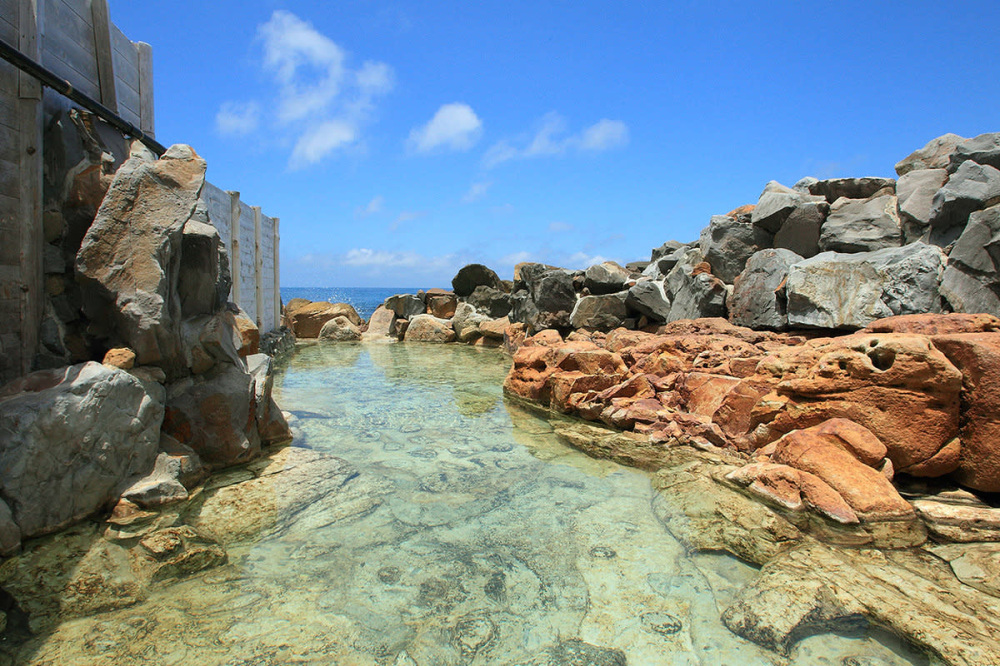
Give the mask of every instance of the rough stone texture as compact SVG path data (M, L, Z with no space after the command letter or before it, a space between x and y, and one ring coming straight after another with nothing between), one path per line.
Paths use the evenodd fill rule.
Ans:
M653 260L642 272L642 274L655 280L663 280L670 272L678 262L682 260L686 252L691 246L672 241L653 251L654 255L660 250L664 250L668 245L674 248Z
M580 328L604 331L609 331L620 326L627 316L626 293L611 293L613 294L585 296L578 301L571 315L571 325L575 328Z
M962 373L963 392L962 397L961 452L955 478L965 486L979 491L1000 492L1000 332L934 336L933 342Z
M727 284L732 284L734 280L744 269L747 259L756 252L770 246L773 240L772 235L747 220L717 215L712 217L708 226L701 233L699 246L704 259L711 267L713 274Z
M921 314L894 316L877 321L867 327L864 332L869 333L907 333L931 336L964 333L979 333L1000 331L1000 319L994 316L985 314L972 314L949 313L945 314Z
M824 251L834 251L847 253L872 251L890 247L899 247L902 243L902 230L897 210L897 197L892 195L886 195L864 200L840 199L832 204L829 216L823 224L819 241L819 250Z
M659 280L644 280L637 283L628 290L625 303L627 307L645 316L649 319L656 322L666 322L669 315L671 303L665 291L663 282Z
M469 303L459 303L454 316L451 321L452 327L457 337L460 342L469 342L479 336L479 326L489 321L488 317L480 313Z
M974 211L1000 203L1000 171L993 167L980 165L967 160L951 175L946 183L934 196L930 213L931 241L942 246L947 245L959 237L967 222L969 215Z
M296 338L317 338L325 323L339 316L347 317L354 324L360 327L363 321L352 306L346 303L313 302L294 309L286 308L286 321L295 334ZM421 313L424 307L421 302Z
M711 274L710 269L699 249L693 248L687 250L683 259L671 271L666 280L666 286L671 298L671 309L666 321L670 322L683 319L693 319L701 317L725 317L728 292L723 282Z
M912 503L918 514L927 526L929 534L937 541L945 543L1000 542L1000 509L988 505L971 492L962 490L951 490L913 499Z
M819 252L819 240L822 226L829 212L829 205L825 202L805 202L794 208L774 235L771 247L787 249L807 258L813 256Z
M163 417L162 390L153 384L145 385L127 372L92 362L59 369L36 372L6 385L0 392L0 489L24 538L51 532L84 518L116 499L125 479L146 473L152 468L160 438L159 431Z
M367 341L377 341L383 339L391 339L394 324L397 318L394 312L383 305L376 308L369 321L367 329L362 335L362 340Z
M786 187L774 181L770 181L765 188L751 215L752 224L772 234L776 234L795 209L803 204L825 202L825 197L802 193Z
M942 284L942 292L956 312L1000 314L1000 204L971 214L967 225L950 253Z
M499 277L492 269L480 264L469 264L460 269L453 279L452 284L454 292L460 298L469 297L478 286L484 286L503 291L503 284Z
M184 318L215 313L225 305L231 286L231 278L227 252L219 234L215 227L208 223L207 213L201 210L203 204L199 201L194 215L204 220L190 219L184 224L183 229L177 293L180 299L181 313Z
M124 370L129 370L133 368L135 364L136 355L131 349L125 348L114 348L109 350L104 356L101 364L111 367L118 368Z
M482 322L479 326L479 331L484 338L503 341L507 330L511 324L509 318L503 317L490 321Z
M167 392L166 411L163 423L163 432L193 449L210 468L217 469L249 460L259 455L261 442L256 423L253 379L244 368L227 364L219 364L204 374L179 380L170 385Z
M122 497L144 508L156 507L175 502L186 500L188 496L187 489L180 479L185 473L183 460L171 456L165 453L159 453L156 458L152 472L133 484L122 493Z
M950 156L948 170L953 173L966 161L970 160L981 165L989 165L1000 170L1000 133L987 133L959 142Z
M652 249L650 263L654 263L661 258L672 254L679 249L686 248L687 244L672 240L665 242L662 246Z
M457 298L454 293L448 292L437 292L433 291L427 293L426 299L427 313L439 318L446 319L450 319L454 314L458 303Z
M790 267L801 261L803 257L787 249L766 249L757 252L748 259L745 269L734 281L733 290L727 301L729 320L736 325L759 329L783 330L788 327L787 306L787 297L785 293L785 285Z
M426 310L426 306L423 299L414 294L397 294L386 299L383 305L387 309L392 311L398 318L407 319L420 314L424 314Z
M959 143L966 140L962 137L949 133L932 140L919 150L915 151L895 165L897 175L902 176L913 171L927 169L941 169L949 166L951 155Z
M605 262L591 266L585 271L585 277L584 286L594 295L613 294L625 289L625 285L631 278L629 271L615 262L610 261Z
M113 343L123 343L136 351L139 364L158 364L169 370L168 374L178 372L178 328L182 314L180 299L174 297L178 288L184 227L194 213L204 181L206 163L187 146L172 146L158 161L137 153L119 169L93 223L87 232L76 258L76 272L83 291L83 308L91 322L92 333Z
M253 411L257 430L262 445L269 446L288 443L292 438L291 432L282 411L272 398L273 378L273 359L265 354L258 354L247 357L248 372L252 378L253 400Z
M344 316L337 316L325 323L320 331L318 338L322 340L333 341L356 341L361 340L362 334L360 328Z
M241 345L238 352L241 357L259 353L261 340L260 331L255 322L241 309L235 315L235 327L241 340Z
M467 302L475 307L479 312L492 318L498 318L506 316L511 312L511 299L509 294L497 289L486 286L478 286L467 298Z
M910 243L920 240L929 240L929 232L931 221L931 213L934 196L944 185L948 176L946 169L924 169L909 172L897 181L897 193L904 243Z
M570 316L576 304L577 294L574 285L575 272L561 269L549 270L543 268L539 271L534 264L529 272L528 267L521 271L529 290L530 306L525 307L518 313L513 313L513 318L528 325L530 330L538 331L550 328L564 329L570 327Z
M820 180L810 184L807 190L814 195L821 195L831 204L841 198L856 199L867 199L883 190L892 193L896 185L896 181L890 178L872 177L862 177L860 178L843 178Z
M404 340L410 342L447 343L456 340L456 334L450 321L436 318L431 315L422 314L412 318L406 330Z

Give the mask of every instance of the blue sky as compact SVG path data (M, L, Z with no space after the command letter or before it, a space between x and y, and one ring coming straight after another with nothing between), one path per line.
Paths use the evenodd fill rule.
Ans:
M649 258L649 249L671 239L694 241L711 216L755 200L771 178L790 186L801 177L892 176L894 163L939 134L1000 132L1000 50L993 34L1000 23L999 2L618 2L445 2L190 0L157 1L111 0L112 18L131 39L153 44L157 138L166 143L189 143L208 161L210 181L281 219L281 265L283 286L447 286L460 265L484 262L509 279L514 262L530 260L577 268L606 258L624 262Z

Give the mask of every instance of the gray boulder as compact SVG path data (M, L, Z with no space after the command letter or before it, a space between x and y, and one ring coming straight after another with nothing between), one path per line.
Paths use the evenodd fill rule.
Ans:
M899 247L902 243L902 231L897 210L897 197L890 195L884 195L865 200L839 199L831 207L830 213L822 227L819 242L819 246L822 251L833 251L845 253L872 251L889 247Z
M255 421L261 444L265 446L288 443L292 438L291 431L283 413L272 397L273 379L273 358L265 354L253 354L246 357L248 372L252 378Z
M318 338L322 340L337 342L342 342L357 341L361 339L362 335L360 328L344 316L337 316L325 323L321 329Z
M152 382L145 385L129 373L93 362L30 374L0 389L0 490L23 539L58 530L115 502L129 479L149 473L156 458L164 412L162 388Z
M503 317L508 315L511 309L511 303L510 294L494 288L480 285L467 298L467 302L472 305L479 311L494 319Z
M970 313L984 312L996 315L1000 314L1000 204L972 214L967 225L950 253L942 284L942 292L955 311Z
M816 177L807 176L802 178L793 185L792 189L798 192L809 194L810 192L810 187L819 181Z
M829 212L829 204L823 202L805 202L795 207L774 235L771 246L789 250L804 257L811 257L819 252L819 240L822 226Z
M671 303L665 291L663 282L659 280L642 280L628 290L626 298L626 306L632 310L639 313L656 322L666 322L669 316Z
M469 264L460 269L452 281L453 290L458 297L466 297L472 294L477 286L486 286L503 291L503 284L498 275L491 269L481 264Z
M188 491L180 479L185 474L184 461L164 453L159 453L156 458L152 472L133 484L122 493L122 497L144 508L151 508L188 499Z
M214 313L221 309L227 301L232 282L226 249L216 228L207 222L208 218L205 214L202 221L195 219L188 220L183 227L178 288L182 317L189 317ZM195 211L194 215L198 216L200 211ZM203 205L199 200L198 207Z
M629 271L615 262L607 261L600 264L593 265L586 269L584 285L592 294L597 295L616 293L625 289L625 285L631 278Z
M12 512L6 502L0 497L0 557L7 557L15 554L20 550L21 540L21 533L20 529L14 521Z
M577 302L571 316L571 323L574 328L607 331L620 327L627 316L627 309L625 303L626 293L612 293L614 294L584 296Z
M387 298L384 302L385 308L393 312L396 317L403 319L409 319L417 315L425 313L426 306L424 300L414 294L398 294Z
M945 185L934 196L930 215L931 241L942 246L948 245L960 236L972 212L1000 203L1000 172L995 167L980 165L971 161L964 161L949 178Z
M1000 170L1000 133L987 133L959 142L950 156L950 162L948 168L949 172L955 172L963 162L971 160L981 165L989 165Z
M700 251L710 266L713 274L725 283L730 284L743 271L747 259L756 252L771 245L772 235L760 227L736 218L719 215L712 217L708 226L702 231L699 243Z
M808 190L811 194L824 196L826 201L831 204L841 198L856 199L868 199L883 190L888 194L894 194L896 181L890 178L870 177L863 177L859 178L842 178L817 181L809 186Z
M529 292L535 307L538 312L533 321L524 322L531 328L537 331L549 328L567 328L571 326L570 316L576 305L577 295L574 283L577 272L561 269L545 271L529 282Z
M672 241L662 247L675 244L678 246L668 252L659 256L655 259L642 271L642 275L649 277L655 280L663 280L684 256L690 246ZM658 250L654 250L655 255Z
M732 292L727 303L730 321L734 324L755 329L785 330L788 323L786 308L787 302L785 283L791 266L803 260L803 257L787 249L764 249L751 256L747 262L745 270L735 279Z
M704 257L698 248L691 248L686 251L684 258L671 271L666 280L666 289L672 302L667 321L705 317L725 317L728 291L724 283L711 273L708 264L704 262Z
M772 234L777 232L795 209L803 203L814 202L826 202L825 198L821 196L802 193L786 187L775 181L770 181L766 186L751 215L752 224Z
M651 252L651 262L655 262L662 257L670 255L680 249L687 247L687 244L673 240L671 240L666 242L658 248L654 248Z
M919 242L896 248L889 248L861 255L854 255L857 260L866 262L885 274L881 299L894 315L904 315L942 312L943 308L940 287L945 269L947 258L939 247Z
M949 166L951 156L958 144L964 141L963 137L950 133L931 140L922 148L912 153L894 166L897 175L902 176L915 170L945 168Z
M946 169L922 169L908 172L897 180L897 193L904 243L911 243L917 240L927 240L931 219L931 212L933 199L938 190L944 186L948 176Z
M459 303L450 322L459 342L468 342L480 336L479 327L480 325L491 320L490 317L478 312L474 306L469 303Z

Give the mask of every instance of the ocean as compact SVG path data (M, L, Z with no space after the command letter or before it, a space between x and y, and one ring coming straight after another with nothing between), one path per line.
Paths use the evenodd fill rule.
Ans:
M398 294L415 294L419 288L413 287L332 287L311 288L301 287L281 287L281 294L282 302L286 303L293 298L303 298L313 301L327 301L333 303L347 303L353 306L358 313L363 319L368 320L377 307L383 303L386 298Z

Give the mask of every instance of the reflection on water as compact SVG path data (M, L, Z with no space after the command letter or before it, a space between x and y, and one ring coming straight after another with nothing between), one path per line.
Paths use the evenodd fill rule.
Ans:
M295 415L296 445L344 459L350 465L312 474L306 462L268 493L270 521L249 543L228 543L230 563L163 588L139 605L98 616L64 622L50 636L32 645L27 664L361 664L402 666L519 665L867 664L884 666L924 662L866 637L817 636L802 641L790 658L779 657L731 634L718 619L735 591L754 576L755 570L733 558L715 554L690 554L661 527L650 508L653 492L646 474L589 458L560 444L547 421L503 401L500 388L508 364L498 352L457 346L331 344L304 346L280 369L274 386L278 402ZM210 522L206 507L191 511L190 523ZM234 510L253 514L258 500L246 499Z

